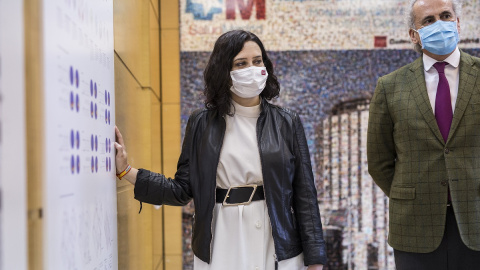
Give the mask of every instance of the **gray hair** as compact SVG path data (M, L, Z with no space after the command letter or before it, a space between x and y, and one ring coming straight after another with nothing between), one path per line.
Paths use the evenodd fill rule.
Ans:
M414 4L419 0L410 0L408 5L406 8L404 16L405 16L405 22L407 25L409 30L410 29L415 29L415 18L413 10L413 8ZM461 0L451 0L453 8L453 12L454 11L457 18L460 18L462 14L462 4ZM414 44L414 50L417 52L422 53L421 45L417 43L418 44Z

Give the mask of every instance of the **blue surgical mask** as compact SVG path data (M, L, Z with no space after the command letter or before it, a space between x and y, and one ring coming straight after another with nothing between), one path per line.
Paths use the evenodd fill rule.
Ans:
M459 35L457 29L457 23L454 21L445 21L439 20L434 23L430 25L424 27L418 30L415 30L420 36L422 48L434 54L439 55L446 55L452 52L457 46L459 39Z

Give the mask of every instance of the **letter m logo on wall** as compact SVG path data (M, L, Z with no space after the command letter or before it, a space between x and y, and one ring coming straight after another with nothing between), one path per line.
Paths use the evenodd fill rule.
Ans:
M241 17L244 21L250 19L254 5L256 12L256 20L264 20L266 16L265 15L265 0L226 0L226 20L235 20L236 17L235 12L237 7L238 7Z

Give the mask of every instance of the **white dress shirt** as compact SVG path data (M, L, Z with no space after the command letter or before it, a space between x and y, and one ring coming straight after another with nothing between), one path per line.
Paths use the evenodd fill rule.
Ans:
M460 52L458 46L453 53L447 58L443 61L449 63L445 67L445 74L450 87L450 91L452 107L452 113L455 109L456 100L458 95L459 79L459 72ZM424 73L425 77L427 91L432 109L435 115L435 102L437 89L439 80L439 76L437 70L432 66L438 61L425 54L423 54Z

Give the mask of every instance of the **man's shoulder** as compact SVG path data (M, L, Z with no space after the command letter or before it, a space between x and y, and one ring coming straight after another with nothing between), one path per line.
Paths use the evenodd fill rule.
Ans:
M423 65L422 58L420 57L415 60L415 61L403 66L392 72L381 77L379 78L384 82L394 82L400 80L398 79L403 80L407 77L411 76L415 71L421 70L423 69Z
M475 56L473 56L463 51L461 51L461 61L465 61L469 62L474 65L480 68L480 58Z

